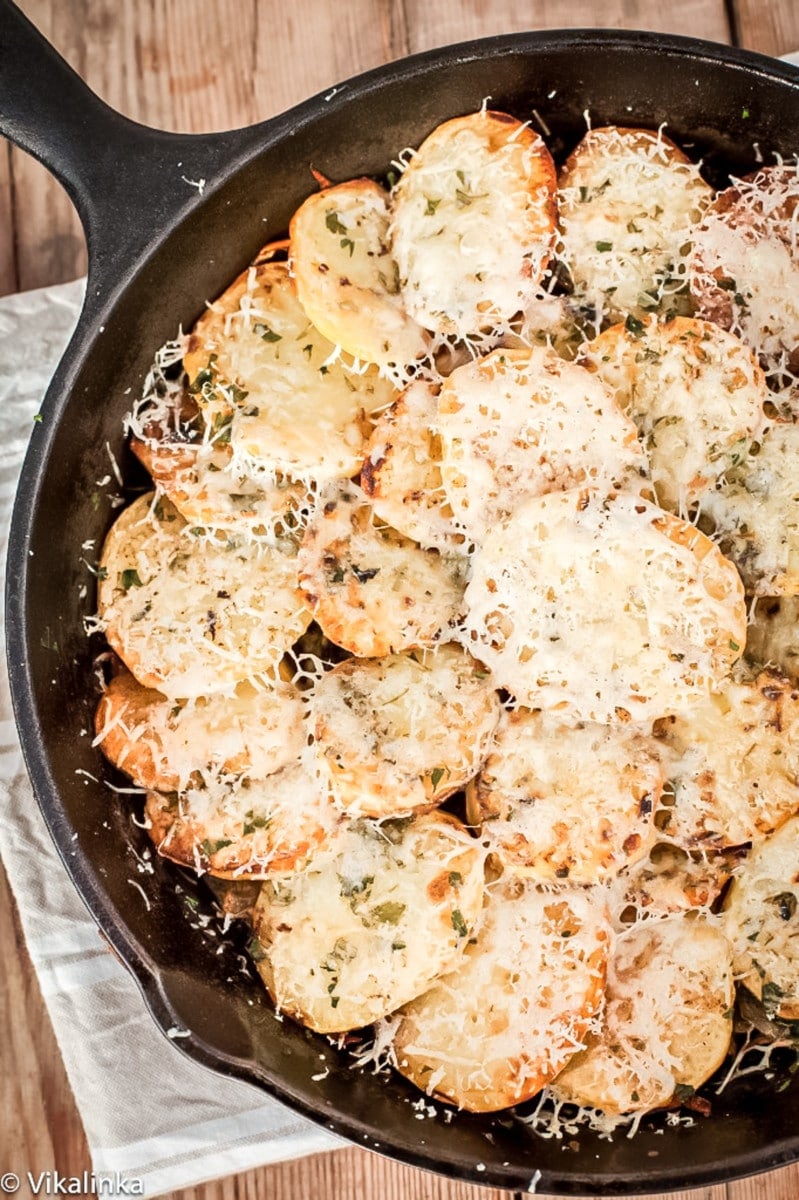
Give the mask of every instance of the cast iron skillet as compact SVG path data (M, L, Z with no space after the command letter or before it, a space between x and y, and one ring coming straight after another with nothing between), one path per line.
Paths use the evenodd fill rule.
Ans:
M134 856L147 842L96 778L115 779L85 735L94 707L91 646L81 621L95 604L80 546L87 538L102 539L114 515L97 481L111 469L105 444L120 462L126 482L138 481L124 442L121 422L158 346L196 316L269 238L285 230L292 212L313 187L310 164L336 181L367 173L383 174L400 148L416 144L441 120L476 109L484 98L526 119L534 108L551 130L550 145L557 156L581 137L587 108L595 124L669 125L669 134L704 156L713 182L754 167L756 149L791 155L799 146L799 71L762 57L697 41L637 33L570 31L501 37L433 51L368 73L261 125L227 134L188 137L147 130L114 113L91 93L8 0L0 0L0 131L42 160L66 184L89 237L90 267L86 304L76 333L51 385L26 459L11 529L7 584L9 668L21 740L39 803L73 881L110 942L133 973L159 1026L191 1031L175 1044L202 1064L249 1081L345 1136L403 1160L475 1182L525 1190L539 1170L541 1192L605 1195L697 1186L771 1168L799 1157L799 1085L777 1096L761 1078L743 1079L714 1101L712 1118L677 1128L654 1116L633 1141L619 1135L612 1143L581 1132L576 1150L563 1142L538 1139L509 1116L417 1119L410 1105L419 1095L398 1076L388 1080L354 1071L344 1053L289 1023L278 1024L260 985L239 967L235 946L217 956L217 941L191 921L187 903L207 903L204 887L161 859L152 877L136 876ZM150 908L128 881L132 876L145 885ZM331 1070L318 1082L321 1053Z

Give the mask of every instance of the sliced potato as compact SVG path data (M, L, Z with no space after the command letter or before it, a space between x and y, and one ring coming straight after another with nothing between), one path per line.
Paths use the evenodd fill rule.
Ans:
M181 445L132 438L129 447L150 473L159 491L163 493L191 526L247 531L256 536L278 536L302 520L302 513L310 503L307 487L283 476L272 479L253 476L234 463L230 446L217 444Z
M175 796L148 792L145 810L150 835L160 855L198 871L229 879L260 879L277 872L292 872L301 868L311 855L331 837L339 819L329 799L327 788L297 761L262 779L246 776L220 781L210 786L191 786Z
M795 685L799 684L799 597L762 597L750 611L750 622L747 634L746 656L755 666L770 668L784 675Z
M215 442L229 442L234 452L251 470L315 480L350 477L360 469L368 426L365 414L394 401L394 386L379 377L374 369L360 374L347 369L346 361L336 358L336 347L315 329L302 309L286 263L256 263L241 275L198 321L188 341L184 365Z
M556 1099L598 1108L609 1114L643 1111L667 1105L698 1088L724 1060L731 1038L734 989L730 946L724 934L708 919L680 914L640 924L617 938L608 969L607 996L601 1033L588 1035L587 1048L575 1056L551 1087Z
M763 672L754 683L730 682L690 713L659 722L658 729L669 755L666 763L674 805L664 809L662 827L665 835L685 845L734 846L764 837L799 809L799 694L787 680L771 672Z
M639 316L655 308L668 313L685 300L688 255L692 227L701 217L713 194L696 167L663 132L613 126L590 130L568 158L559 177L560 256L571 277L576 299L602 316L617 321L629 313Z
M701 503L702 511L713 521L721 548L737 565L748 591L758 596L793 596L799 594L799 491L796 484L796 464L799 457L799 425L778 423L769 427L760 440L758 452L747 457L741 465L730 471L714 490L706 494Z
M456 645L445 645L430 653L403 654L386 658L346 661L321 677L309 696L309 708L315 736L314 749L339 803L352 815L375 817L394 816L435 806L460 788L476 774L487 753L490 739L499 715L499 701L486 672Z
M388 1014L428 988L437 975L456 966L480 914L483 892L483 852L455 818L437 812L401 822L375 824L365 821L344 825L324 855L317 855L303 872L265 885L255 909L254 928L263 956L257 967L278 1009L319 1032L339 1032L360 1027Z
M735 949L735 973L750 991L763 1002L768 1016L790 1021L799 1021L799 817L794 817L783 824L775 833L755 847L737 873L725 904L728 935Z
M691 289L701 315L736 334L756 352L766 370L777 377L799 375L799 252L796 235L796 212L799 205L799 169L795 163L761 168L716 196L693 235L694 246L690 266Z
M441 555L437 550L426 550L379 521L360 490L351 485L323 497L317 513L307 529L299 554L300 581L306 601L329 640L361 657L377 657L407 649L431 647L441 640L448 640L451 627L462 610L465 567L462 557Z
M258 545L228 532L214 540L199 540L171 504L150 494L140 497L118 517L107 538L102 551L98 589L98 610L109 642L139 683L172 698L200 697L231 689L237 682L273 673L286 651L312 619L298 586L297 560L278 548Z
M440 466L440 439L437 433L437 387L422 380L410 385L387 411L378 418L366 448L360 483L379 518L426 548L436 548L446 553L464 553L469 549L465 537L456 524L443 487Z
M598 375L608 387L622 410L635 421L648 455L658 500L661 506L684 516L725 471L741 463L764 425L763 405L768 395L765 378L753 355L739 339L708 322L681 316L661 325L652 317L611 327L582 349L580 362Z
M528 305L549 261L555 225L555 168L547 148L536 133L505 113L482 111L438 125L412 157L393 193L392 247L399 268L401 293L407 310L420 325L435 332L463 337L502 325Z
M442 384L438 401L438 429L441 441L441 473L445 493L457 519L477 541L528 497L580 486L635 486L649 469L632 421L623 415L605 386L578 365L566 363L552 351L539 347L527 350L497 350L454 371Z
M405 312L399 290L399 270L389 245L389 194L371 179L356 179L326 189L309 197L294 214L290 227L290 265L301 305L315 327L332 342L357 359L380 366L402 375L407 366L431 354L430 336Z
M429 1095L475 1112L487 1112L515 1105L535 1095L579 1050L603 999L609 936L602 900L589 890L567 889L546 892L525 881L504 879L487 892L486 905L477 938L467 945L461 965L405 1007L393 1042L398 1070Z
M555 715L521 709L502 713L487 762L469 788L467 813L471 824L484 824L483 838L510 870L541 880L566 879L573 883L602 882L645 855L655 839L653 815L664 780L655 740L625 728L584 723L569 726Z
M107 759L130 776L137 787L164 792L177 792L191 784L213 783L223 777L244 774L263 778L298 758L305 743L303 708L299 693L292 685L278 680L257 689L248 683L238 684L233 695L201 697L193 701L177 704L158 692L141 686L129 672L122 671L112 679L102 696L95 715L96 739Z
M563 713L565 718L601 722L644 721L682 709L721 680L742 651L747 624L743 590L737 571L695 527L632 494L610 494L584 489L545 495L528 501L490 532L473 558L463 637L465 646L491 669L497 682L525 705Z

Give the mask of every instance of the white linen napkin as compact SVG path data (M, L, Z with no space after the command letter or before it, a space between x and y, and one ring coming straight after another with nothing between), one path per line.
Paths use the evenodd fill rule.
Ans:
M13 719L5 670L0 671L0 851L19 910L21 923L88 1140L94 1173L141 1180L141 1194L153 1196L261 1165L343 1146L343 1140L301 1118L251 1085L225 1078L187 1059L160 1033L146 1009L135 981L107 948L60 862L36 803L24 768ZM17 478L32 426L49 379L78 316L85 284L76 282L0 299L0 562L5 562L9 520ZM4 618L0 614L0 648L5 662Z

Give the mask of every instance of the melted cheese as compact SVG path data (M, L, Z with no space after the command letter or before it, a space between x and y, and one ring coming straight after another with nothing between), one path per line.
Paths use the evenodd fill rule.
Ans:
M227 438L234 451L250 469L320 480L353 475L360 467L364 438L368 429L364 415L394 400L394 388L372 370L359 374L347 369L333 344L313 327L301 306L285 264L271 263L251 267L202 317L191 336L184 363L191 382L206 413L210 429Z
M488 893L482 924L475 941L468 945L459 969L439 980L427 993L407 1006L393 1042L398 1069L426 1092L472 1111L483 1112L514 1105L537 1093L580 1049L602 1002L609 935L601 898L576 888L548 892L517 880L503 881Z
M660 325L650 316L634 326L634 331L624 324L610 328L583 349L580 361L598 375L611 391L620 407L635 421L647 453L659 503L684 517L724 472L742 462L764 425L763 405L768 396L765 379L750 351L736 338L708 322L681 317Z
M199 539L166 500L154 504L152 494L140 498L117 518L103 548L97 606L109 641L138 681L171 697L198 697L229 690L240 681L273 672L288 649L311 621L298 586L297 559L289 554L227 533L212 541Z
M757 454L750 455L702 499L702 511L713 520L721 548L736 564L749 591L759 596L799 595L799 490L796 479L796 464L799 457L799 426L779 423L769 427L762 437Z
M412 157L394 192L391 242L400 273L400 289L408 312L426 329L466 337L504 323L526 307L533 296L549 258L554 228L555 171L548 150L536 134L506 114L484 111L441 124Z
M598 722L641 721L679 710L720 680L743 649L746 621L743 591L737 572L700 532L638 497L622 493L608 497L588 490L550 494L525 503L488 535L472 561L472 576L466 590L465 645L491 668L497 681L523 704Z
M425 990L438 974L455 967L479 918L483 892L483 851L454 818L437 814L395 824L352 823L342 828L325 853L313 859L305 871L264 887L255 909L255 931L266 957L258 966L278 1008L323 1033L357 1028L388 1014Z
M456 518L476 541L481 541L491 527L514 510L525 498L581 486L635 485L648 468L632 422L622 414L606 387L580 366L564 362L552 352L540 347L529 350L499 350L455 370L444 382L439 393L437 425L441 440L441 473L445 492Z
M432 653L363 660L351 659L322 676L310 694L309 703L315 734L314 750L340 804L351 814L375 817L394 816L440 803L474 776L486 756L490 739L499 715L499 701L486 672L457 646L447 645Z
M687 254L693 224L699 220L712 194L698 170L667 137L646 130L611 127L591 130L568 159L560 175L559 202L560 232L559 256L570 274L577 299L596 313L598 322L604 317L617 320L630 312L640 315L648 310L673 308L687 282Z
M502 715L488 760L470 789L468 814L474 823L484 822L483 835L508 868L542 880L566 879L574 883L595 883L615 875L627 864L644 856L655 839L653 816L664 779L655 741L634 731L592 724L568 725L549 714L520 710Z
M706 919L692 919L680 914L638 926L618 938L609 966L607 996L601 1034L588 1037L588 1049L575 1057L553 1084L552 1093L559 1099L599 1108L608 1113L643 1111L670 1103L679 1085L693 1090L712 1074L725 1056L732 1033L733 980L730 947L722 932Z

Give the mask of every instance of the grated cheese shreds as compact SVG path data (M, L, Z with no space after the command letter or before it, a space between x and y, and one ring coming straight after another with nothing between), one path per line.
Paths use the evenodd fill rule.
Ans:
M765 431L755 454L748 455L741 464L728 471L713 491L707 493L701 503L702 512L713 522L721 550L737 565L748 591L758 596L799 595L799 494L796 487L796 464L799 453L799 425L778 422L771 425Z
M742 462L765 425L764 405L769 395L763 373L750 351L734 336L705 321L679 317L661 324L652 316L610 328L582 349L579 362L597 374L614 396L621 409L635 421L647 454L658 501L665 508L686 518L702 495L728 470Z
M315 754L339 804L351 815L375 817L395 816L436 805L463 787L473 777L486 755L501 707L487 672L456 645L445 645L428 654L405 654L382 658L350 659L323 676L308 695Z
M765 671L753 682L729 682L691 711L656 723L666 751L665 765L674 799L671 807L663 811L663 832L683 845L722 848L759 840L799 809L799 696L786 679Z
M783 390L788 412L796 413L796 382L799 368L799 164L796 160L761 169L744 179L734 179L731 187L717 195L693 236L694 246L691 262L691 289L701 315L736 334L756 353L769 375L775 390Z
M637 439L635 426L619 409L605 385L576 364L568 364L546 349L539 347L528 350L498 350L456 370L443 382L438 399L437 429L441 440L441 472L444 490L456 519L478 543L498 520L509 515L525 498L581 486L629 486L632 491L648 472L648 464Z
M279 549L255 544L230 534L201 542L166 499L154 504L150 493L127 507L109 532L102 554L103 577L98 588L99 611L109 642L143 686L157 689L172 698L204 696L233 688L238 682L274 672L283 655L309 624L310 616L299 590L296 557Z
M557 254L571 277L575 300L594 313L597 324L655 310L671 315L686 302L688 256L692 227L701 217L713 194L696 167L661 131L609 127L590 130L566 162L559 176L560 237Z
M590 128L561 173L558 258L554 167L542 140L524 124L483 104L398 156L402 177L390 193L369 179L323 187L295 212L289 240L267 246L190 331L161 348L125 427L156 488L117 518L97 566L91 538L82 563L99 580L100 610L86 631L104 629L132 675L103 655L94 743L138 785L114 792L147 792L144 827L162 855L218 882L227 915L255 920L251 951L278 1012L328 1034L364 1068L398 1067L422 1089L414 1118L453 1120L456 1105L485 1112L537 1096L527 1122L541 1136L635 1134L645 1110L686 1099L722 1058L731 1037L733 967L742 982L739 1013L778 1042L798 1011L796 975L796 755L794 497L799 169L793 161L739 182L713 203L699 169L659 131ZM742 576L749 589L748 667L738 664L747 630ZM111 469L97 486L123 484L109 444ZM747 1051L724 1079L756 1069ZM695 1118L670 1110L660 1124L691 1124ZM135 857L138 874L152 873L151 852ZM693 241L694 317L686 285ZM732 877L727 913L713 915ZM327 1047L314 1082L330 1071Z
M479 918L483 891L483 851L455 818L437 813L395 823L345 823L323 853L314 857L305 872L266 882L255 909L255 932L265 957L257 965L278 1008L320 1032L333 1032L356 1028L381 1018L426 989L437 975L454 967Z
M251 775L263 778L298 758L305 742L302 702L294 685L278 680L265 681L257 688L244 680L229 694L213 695L175 703L157 691L144 688L125 670L111 679L98 705L95 720L96 740L105 754L119 769L125 770L138 785L149 790L179 792L191 783L212 785L226 776Z
M211 869L217 877L232 879L256 879L299 869L318 847L329 839L338 821L325 787L296 760L265 778L243 775L190 785L176 796L149 792L145 812L151 823L150 834L160 854L200 872Z
M689 1095L708 1078L725 1058L732 1031L733 981L730 944L711 919L678 914L635 927L617 939L608 972L607 996L601 1033L589 1035L587 1049L572 1060L551 1087L557 1099L595 1108L610 1114L646 1111L669 1103L681 1087Z
M419 148L395 188L390 238L399 271L399 286L407 310L425 329L466 338L503 323L525 308L534 295L550 256L555 223L555 167L541 138L509 115L487 110L440 125Z
M359 469L364 438L368 430L365 414L394 400L394 387L373 370L360 374L346 370L335 345L314 329L300 304L285 263L261 263L243 274L203 316L190 337L183 363L211 431L224 430L234 452L266 473L284 473L293 478L322 480L347 477Z
M635 730L584 722L571 726L556 715L520 709L502 714L487 761L467 791L467 811L473 824L485 823L484 838L510 871L544 881L567 880L572 883L595 883L612 877L629 864L645 856L655 837L653 815L665 779L656 741Z
M610 936L601 899L587 891L566 888L550 894L531 883L510 878L489 891L478 937L466 947L461 966L453 973L442 977L425 995L405 1007L393 1043L398 1070L428 1094L473 1111L484 1112L508 1107L534 1096L580 1050L602 1004Z
M527 502L490 532L472 559L472 576L467 588L463 643L490 667L498 684L508 689L519 703L576 718L607 723L648 720L683 709L718 684L743 651L746 623L743 589L736 570L700 532L634 494L606 494L588 489L549 494Z

